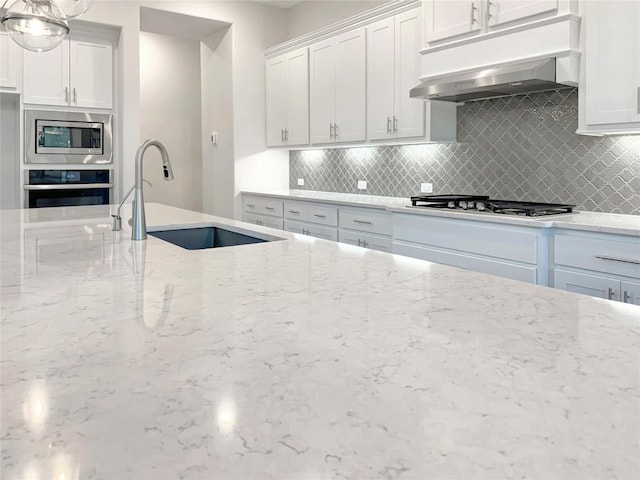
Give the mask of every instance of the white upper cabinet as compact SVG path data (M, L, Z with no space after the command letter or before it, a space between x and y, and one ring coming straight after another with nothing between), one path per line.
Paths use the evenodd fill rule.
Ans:
M425 38L427 43L438 42L445 40L455 40L489 32L495 29L529 22L537 19L555 15L560 12L560 1L564 10L568 11L572 8L569 4L571 0L472 0L424 0L425 30Z
M37 52L24 51L24 103L31 104L111 109L113 105L113 48L110 43L86 39L82 34L67 39L54 49L47 52Z
M424 5L425 27L425 35L427 42L432 42L451 38L475 32L479 32L481 27L481 0L470 1L466 0L453 1L447 0L425 0L423 4Z
M364 27L312 45L310 50L310 135L312 144L343 142L353 142L365 140L366 134L366 31Z
M419 52L421 40L421 22L419 10L415 9L370 25L367 30L367 137L370 141L394 138L418 137L424 135L425 113L425 101L409 98L409 90L419 83L421 60Z
M585 111L581 118L579 133L640 133L640 2L624 0L593 0L586 2L585 21L585 43L583 56L585 75L579 91Z
M0 32L0 89L11 91L20 91L20 76L22 69L22 50L9 36L6 32Z
M305 47L268 60L266 64L267 74L267 145L272 146L309 144L309 73L308 51Z

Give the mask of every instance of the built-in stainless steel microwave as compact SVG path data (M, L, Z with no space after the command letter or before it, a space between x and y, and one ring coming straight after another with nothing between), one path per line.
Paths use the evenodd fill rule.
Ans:
M112 162L112 115L82 112L45 111L37 110L25 110L25 162L31 164L106 164Z

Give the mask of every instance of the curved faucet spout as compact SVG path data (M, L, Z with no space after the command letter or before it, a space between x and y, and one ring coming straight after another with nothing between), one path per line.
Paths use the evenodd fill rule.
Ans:
M145 152L148 148L153 146L157 148L161 155L163 167L164 180L169 181L174 179L174 177L168 153L163 144L156 140L152 139L147 139L138 148L135 159L135 189L133 205L132 240L145 240L147 236L143 194L143 169L142 164Z

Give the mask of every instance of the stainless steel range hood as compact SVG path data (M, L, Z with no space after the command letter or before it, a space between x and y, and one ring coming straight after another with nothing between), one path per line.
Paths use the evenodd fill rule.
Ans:
M556 83L556 58L550 58L542 60L533 61L483 69L424 82L410 91L410 98L456 102L462 102L520 94L568 87L568 85Z

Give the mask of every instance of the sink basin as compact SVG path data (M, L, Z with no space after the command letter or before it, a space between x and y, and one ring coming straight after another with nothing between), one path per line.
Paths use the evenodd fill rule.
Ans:
M233 246L269 242L277 238L260 238L214 226L198 226L200 227L178 228L164 230L148 231L148 235L155 237L188 250L195 250Z

